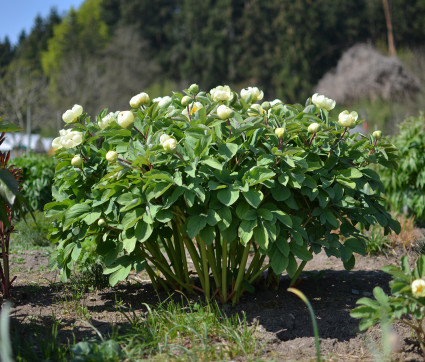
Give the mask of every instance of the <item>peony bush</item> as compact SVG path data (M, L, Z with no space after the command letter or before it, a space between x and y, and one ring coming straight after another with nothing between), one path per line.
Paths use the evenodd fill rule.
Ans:
M342 259L345 267L350 270L355 264L355 253L365 254L366 240L356 227L361 223L366 229L377 222L388 232L401 228L383 207L381 193L383 188L379 175L367 166L376 163L395 169L395 148L384 137L376 138L348 132L358 123L357 113L344 111L335 119L329 115L336 103L325 96L314 95L304 106L283 104L281 100L259 103L264 95L257 87L242 89L240 96L228 86L219 86L205 93L195 83L183 92L151 100L145 92L130 99L131 109L114 113L104 110L93 121L85 112L78 115L54 142L58 162L53 190L54 201L46 206L47 214L56 216L50 236L58 245L51 259L52 265L61 269L62 280L66 280L84 253L91 251L102 257L111 285L126 279L131 271L146 271L155 287L186 292L202 292L207 299L215 297L224 303L236 303L244 291L253 291L256 282L265 271L277 275L286 271L294 282L313 255L322 251Z

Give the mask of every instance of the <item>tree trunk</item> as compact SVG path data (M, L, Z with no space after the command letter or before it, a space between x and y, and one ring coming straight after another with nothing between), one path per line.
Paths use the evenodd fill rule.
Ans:
M383 0L383 3L385 15L387 29L388 45L389 54L392 56L396 56L396 50L394 42L392 26L391 17L388 0Z

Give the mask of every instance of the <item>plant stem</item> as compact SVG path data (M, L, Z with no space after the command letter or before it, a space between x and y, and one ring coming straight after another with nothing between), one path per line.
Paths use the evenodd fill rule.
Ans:
M213 246L208 245L207 248L208 261L212 271L214 280L216 285L216 287L220 287L220 280L218 274L217 268L216 261L212 247Z
M223 302L227 302L227 242L223 240L222 251L222 275L221 273L222 281L221 285L222 289L222 294Z
M300 274L303 270L305 266L307 263L307 261L303 261L299 266L296 272L292 278L289 285L291 287L295 284Z
M234 289L235 293L232 300L232 305L235 305L240 295L241 291L241 287L243 279L245 273L245 269L250 249L250 246L251 242L248 242L244 249L241 261L239 267L239 271L237 276L236 283Z
M204 286L205 296L208 301L210 300L210 289L209 270L208 261L205 244L199 236L197 239L199 246L201 256L203 273L204 282Z
M250 278L248 282L251 284L266 270L270 267L270 263L268 263L255 274Z

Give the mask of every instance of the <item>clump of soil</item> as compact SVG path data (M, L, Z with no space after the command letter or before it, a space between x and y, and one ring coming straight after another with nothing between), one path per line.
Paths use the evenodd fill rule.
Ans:
M29 339L36 329L40 333L51 333L51 326L54 318L61 321L58 338L72 340L75 334L77 342L95 334L89 323L106 336L115 327L125 325L125 317L117 309L117 300L121 300L138 314L145 310L143 303L154 305L168 296L163 293L157 293L144 275L132 275L129 281L112 288L81 292L77 299L69 285L58 282L58 274L45 270L41 273L28 271L40 270L40 266L47 265L47 255L37 252L32 252L19 255L18 277L13 289L14 305L11 314L13 323L23 339ZM362 333L358 330L359 320L351 318L349 313L356 305L356 301L363 296L372 296L373 287L380 286L388 293L390 277L379 269L383 266L390 264L398 264L401 255L395 255L358 257L355 268L351 271L344 270L341 261L333 257L328 258L324 253L317 255L306 267L297 286L310 299L317 318L321 344L321 355L332 361L360 361L379 359L381 329L377 326ZM277 361L290 360L315 360L314 336L309 313L303 302L294 295L288 292L289 279L283 275L277 289L258 289L252 294L245 294L236 307L224 306L223 310L230 315L235 313L244 314L250 324L257 325L256 332L257 339L263 342L264 348L260 359ZM394 350L391 359L403 361L423 361L418 344L412 340L412 332L400 324L394 324L391 330Z

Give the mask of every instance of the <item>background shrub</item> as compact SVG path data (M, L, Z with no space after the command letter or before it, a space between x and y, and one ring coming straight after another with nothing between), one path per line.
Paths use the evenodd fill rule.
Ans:
M22 192L27 201L27 207L26 211L28 211L28 207L34 210L43 210L44 205L52 200L51 191L56 162L54 159L43 155L30 154L15 159L11 162L22 170Z
M397 170L382 169L380 172L387 196L386 201L397 212L407 211L415 216L418 221L425 221L425 160L424 156L425 152L425 131L424 114L417 117L409 117L400 124L399 128L399 132L393 139L393 143L399 150L399 165Z

